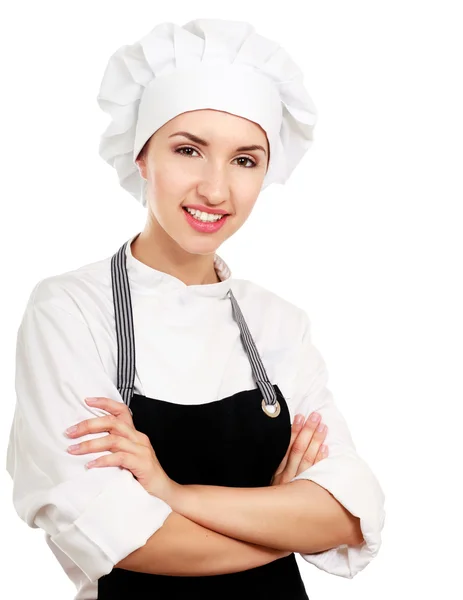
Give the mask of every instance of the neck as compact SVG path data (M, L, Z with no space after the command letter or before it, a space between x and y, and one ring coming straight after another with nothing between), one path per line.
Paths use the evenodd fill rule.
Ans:
M214 268L214 254L202 255L187 252L172 240L160 226L155 230L146 228L131 242L131 252L136 259L150 267L173 276L180 280L187 285L200 285L217 283L221 281Z

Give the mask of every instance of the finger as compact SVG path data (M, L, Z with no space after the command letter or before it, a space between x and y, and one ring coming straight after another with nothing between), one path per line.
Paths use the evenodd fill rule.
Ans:
M321 421L320 424L324 429L320 432L318 427L313 435L312 439L307 449L302 458L298 468L297 474L299 474L305 470L311 467L316 462L316 458L325 439L327 434L327 427Z
M140 459L129 453L119 451L121 452L111 453L90 461L85 465L88 469L93 468L98 468L110 466L118 466L132 472L133 474L140 473L144 466L140 464Z
M293 443L302 428L304 424L304 419L303 415L295 415L295 419L292 425L291 432L291 436L287 451L278 468L274 475L277 475L282 472L285 468L290 451ZM297 417L301 417L300 421L297 421Z
M133 423L132 416L132 412L130 408L123 402L104 397L92 397L90 398L86 398L85 401L89 406L94 406L100 408L107 411L117 417L128 423Z
M122 451L128 453L139 456L143 455L146 450L145 446L141 446L133 441L118 435L109 434L109 435L104 436L85 441L68 447L68 453L77 455L109 451L113 453Z
M132 426L112 415L107 415L102 417L95 417L82 421L65 431L69 437L74 438L79 437L93 433L102 432L106 431L136 441L137 439L137 430Z
M143 480L146 480L146 475L149 471L149 460L145 457L139 457L132 454L121 451L119 452L107 454L91 461L87 462L85 466L89 469L92 468L98 468L110 466L118 466L131 472L135 478L143 484Z
M317 427L320 421L320 415L317 413L313 413L306 421L294 442L289 457L284 476L285 481L289 481L296 476L299 465L309 445Z
M328 447L326 444L322 444L320 447L319 451L315 459L315 463L320 461L328 456Z

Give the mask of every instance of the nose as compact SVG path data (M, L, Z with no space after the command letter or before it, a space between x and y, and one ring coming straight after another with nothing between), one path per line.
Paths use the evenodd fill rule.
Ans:
M230 199L230 182L226 167L209 163L204 169L197 187L198 194L208 203L215 206L225 203Z

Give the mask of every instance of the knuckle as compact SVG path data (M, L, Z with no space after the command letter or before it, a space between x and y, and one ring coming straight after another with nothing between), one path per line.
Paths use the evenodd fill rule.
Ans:
M150 447L146 445L142 445L138 448L137 449L138 451L140 456L147 458L151 455L151 447Z
M323 461L324 455L319 453L318 453L314 460L314 464L320 462L322 459Z
M147 441L149 441L149 439L147 435L142 432L139 432L137 429L136 433L137 443L143 446L148 446Z
M306 445L301 441L296 440L293 445L292 448L292 454L299 455L304 453L306 449Z
M78 431L80 435L84 435L86 433L90 431L90 419L86 419L79 423L78 426L77 433Z
M301 464L308 465L310 465L309 466L314 464L315 457L317 453L315 452L308 452L302 457Z
M119 448L120 444L120 436L115 435L111 434L108 434L107 439L107 443L113 448Z
M307 446L301 458L301 460L306 458L307 457L312 458L316 455L317 451L317 448L313 446L313 443Z

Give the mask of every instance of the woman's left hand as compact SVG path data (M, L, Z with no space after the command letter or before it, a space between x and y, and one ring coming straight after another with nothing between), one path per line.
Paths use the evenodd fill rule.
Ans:
M71 438L77 438L88 434L107 431L108 435L81 442L74 450L67 449L72 454L82 454L95 453L109 450L113 454L106 454L86 464L88 468L111 466L119 466L130 471L148 493L161 499L167 501L172 490L177 484L168 477L157 458L148 436L135 429L130 411L127 405L122 402L103 397L99 397L92 400L86 399L86 403L90 406L101 408L111 414L100 417L95 417L82 421L76 425L76 430L66 434Z

